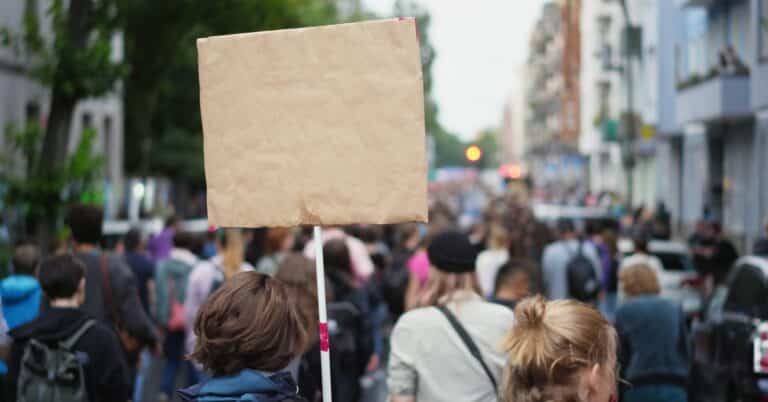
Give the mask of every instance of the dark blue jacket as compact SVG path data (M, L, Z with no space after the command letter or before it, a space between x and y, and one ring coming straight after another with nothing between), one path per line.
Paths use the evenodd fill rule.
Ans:
M617 310L615 324L619 337L619 360L621 364L623 378L636 386L643 385L653 385L672 384L685 386L689 372L689 355L687 339L685 317L679 304L661 298L655 295L644 295L630 299Z
M234 375L214 377L202 383L177 391L182 400L188 402L266 402L305 401L298 394L298 389L289 372L280 372L269 376L254 370L246 369Z

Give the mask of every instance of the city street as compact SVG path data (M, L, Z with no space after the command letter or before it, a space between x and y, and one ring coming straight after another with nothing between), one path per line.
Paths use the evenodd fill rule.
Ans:
M438 0L163 0L1 0L0 11L0 401L225 402L414 402L430 401L768 402L768 0L488 0L467 3Z

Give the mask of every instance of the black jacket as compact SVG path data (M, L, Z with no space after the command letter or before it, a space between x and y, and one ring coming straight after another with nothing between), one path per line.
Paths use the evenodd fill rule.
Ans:
M108 326L98 322L86 331L74 346L72 350L85 353L87 358L84 370L87 391L91 402L108 401L120 402L129 400L131 387L128 368L123 356L117 336ZM8 394L11 402L16 400L16 385L20 369L20 363L27 343L31 338L46 343L53 343L63 340L75 332L91 317L78 309L50 307L36 319L11 331L10 335L13 339L9 362L8 383L10 387Z
M112 300L125 328L130 334L151 346L156 342L156 338L151 320L146 313L142 305L139 297L135 278L130 268L123 258L110 254L107 258L107 266L109 270L109 278L112 291ZM101 255L97 253L78 253L74 255L86 264L87 269L86 274L86 299L81 308L86 313L107 323L114 324L110 317L110 308L107 304L107 299L103 291L103 281L101 271Z

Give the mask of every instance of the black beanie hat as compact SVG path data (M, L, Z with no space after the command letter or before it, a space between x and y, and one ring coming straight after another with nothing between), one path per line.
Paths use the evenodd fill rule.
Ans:
M457 274L471 272L475 271L475 261L477 252L469 240L468 236L456 231L446 231L435 236L428 248L428 255L430 264L439 270L444 272Z

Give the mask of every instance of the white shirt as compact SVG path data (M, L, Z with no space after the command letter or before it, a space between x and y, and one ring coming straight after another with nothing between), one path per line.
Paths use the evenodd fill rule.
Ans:
M508 249L490 249L480 252L476 261L476 274L483 296L488 297L493 295L495 282L497 274L501 266L508 261L509 257Z
M389 394L395 396L414 396L417 401L444 402L496 402L498 397L480 363L475 359L444 315L433 306L410 311L400 318L392 332L388 384ZM453 312L477 345L487 365L499 384L503 383L502 373L506 360L502 347L503 339L514 323L514 313L506 307L486 302L478 295L471 292L459 291L454 294L456 301L448 303L447 307Z

